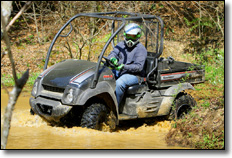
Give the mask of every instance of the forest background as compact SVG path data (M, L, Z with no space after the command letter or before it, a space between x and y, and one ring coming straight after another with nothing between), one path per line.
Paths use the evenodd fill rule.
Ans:
M192 94L197 101L198 105L189 116L181 120L174 121L173 126L166 138L168 143L194 147L202 149L224 149L224 52L225 28L225 1L33 1L25 12L20 16L10 28L8 32L10 39L11 47L16 67L17 75L20 76L26 69L30 68L30 75L24 91L31 91L32 85L36 78L43 70L46 54L49 46L56 33L71 17L79 13L98 12L123 11L155 15L160 16L163 20L165 25L164 32L164 48L163 57L171 56L181 61L186 61L206 65L206 83L195 86L197 92ZM7 48L2 40L1 42L1 88L6 88L14 85L11 69L11 65L10 61L4 54ZM97 60L91 52L92 40L83 43L83 47L78 45L77 54L72 58L91 60ZM25 4L25 1L14 1L11 19L16 15ZM60 52L55 52L50 64L57 63L57 57L60 57ZM87 24L88 27L99 27Z

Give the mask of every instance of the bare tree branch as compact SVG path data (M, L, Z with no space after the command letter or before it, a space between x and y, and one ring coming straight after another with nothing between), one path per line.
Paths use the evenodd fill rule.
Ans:
M22 15L25 10L26 12L26 10L28 7L29 5L30 7L31 1L28 1L23 7L17 14L10 22L7 26L6 29L7 32L9 29L18 18Z
M218 26L220 29L223 36L224 38L224 32L220 24L220 22L217 23L213 18L209 12L197 2L194 2L200 7L198 8L202 8L208 15L213 22L217 25L218 25ZM215 10L217 11L219 10ZM217 13L218 13L219 12L217 12ZM204 13L203 12L203 14L204 14ZM206 14L206 16L207 16L207 15Z
M37 37L38 35L38 41L40 45L41 43L39 35L38 27L37 22L35 11L35 6L33 2L33 7L34 19L36 27Z
M5 22L6 21L2 20L4 18L2 14L2 10L1 12L1 19L3 32L3 37L6 44L8 53L7 53L9 57L11 63L12 69L12 73L14 78L15 84L16 86L17 84L17 77L16 73L15 66L13 58L11 51L9 38L6 32L7 32L5 26Z
M72 53L71 48L67 39L66 38L66 43L64 43L64 47L69 51L70 55L70 56L73 60L74 57ZM66 45L67 42L67 47Z
M175 12L177 14L183 25L184 27L184 24L183 20L179 14L175 9L169 2L165 1L165 3L167 3Z

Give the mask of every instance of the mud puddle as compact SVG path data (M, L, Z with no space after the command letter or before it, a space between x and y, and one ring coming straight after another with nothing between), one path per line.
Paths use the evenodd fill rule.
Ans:
M171 123L168 121L159 121L151 125L144 124L140 126L120 127L115 131L117 132L99 131L78 127L69 128L59 127L53 127L49 125L37 115L30 115L29 109L30 109L29 103L30 93L23 93L19 98L15 107L12 119L11 127L10 132L8 139L7 149L185 149L187 148L176 146L168 146L165 141L165 137L171 127ZM3 123L3 117L6 105L8 101L8 97L6 93L1 89L1 127Z

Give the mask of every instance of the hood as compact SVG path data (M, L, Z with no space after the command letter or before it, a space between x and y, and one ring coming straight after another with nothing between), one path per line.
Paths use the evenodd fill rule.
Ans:
M95 67L96 65L97 64L89 61L81 60L69 59L64 61L63 61L55 65L54 66L47 74L45 74L43 79L42 84L54 87L65 88L69 83L72 78L79 74L80 74L85 71ZM94 72L94 69L93 70Z

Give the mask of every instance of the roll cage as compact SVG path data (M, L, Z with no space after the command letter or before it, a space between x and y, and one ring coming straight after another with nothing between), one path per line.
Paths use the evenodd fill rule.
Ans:
M158 30L152 34L155 36L156 42L156 48L154 56L154 60L155 65L153 69L149 72L147 76L147 80L149 80L149 76L156 70L157 66L157 58L162 54L163 50L163 45L164 27L163 20L158 16L143 14L136 13L120 12L105 12L103 13L84 13L78 14L69 19L61 28L57 33L52 41L52 42L48 50L45 62L44 69L44 70L48 68L47 67L52 49L58 37L67 37L72 32L73 28L71 22L75 19L79 17L88 17L95 18L112 20L112 34L104 46L99 56L95 71L94 77L92 82L90 88L95 88L98 81L100 64L103 56L106 50L110 43L111 43L113 47L115 46L114 41L115 40L113 40L116 36L124 27L126 23L126 21L130 21L145 22L146 24L151 23L156 23ZM70 25L70 31L65 35L61 35L62 31L69 25ZM115 21L120 21L123 23L119 26L116 31L115 29ZM147 33L149 31L146 31L145 36L145 46L147 50L147 42L148 44ZM151 20L154 19L158 20L158 22L148 21ZM146 29L150 29L147 26ZM119 15L120 17L115 17ZM159 25L160 27L160 32L159 29ZM119 38L116 39L119 40ZM151 31L153 30L148 30Z

